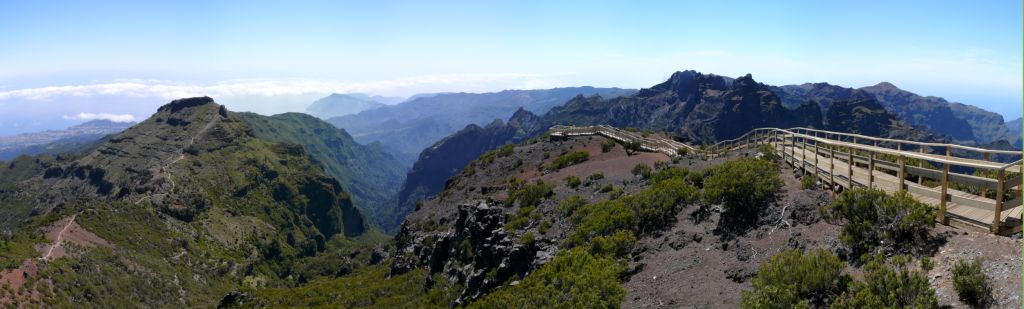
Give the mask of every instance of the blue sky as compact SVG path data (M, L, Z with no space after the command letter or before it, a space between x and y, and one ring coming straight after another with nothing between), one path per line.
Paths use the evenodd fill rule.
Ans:
M1014 119L1022 114L1022 9L1020 1L669 1L662 2L532 1L135 1L92 3L81 1L0 1L0 96L0 114L21 114L18 121L0 115L0 122L18 123L20 130L0 124L0 134L64 124L49 118L82 113L132 114L141 118L174 96L209 94L234 109L271 113L301 109L319 94L347 91L406 96L420 92L459 91L471 92L586 85L640 88L656 84L677 70L689 69L732 76L752 73L758 81L777 85L824 81L848 87L863 87L887 80L906 90L976 105Z

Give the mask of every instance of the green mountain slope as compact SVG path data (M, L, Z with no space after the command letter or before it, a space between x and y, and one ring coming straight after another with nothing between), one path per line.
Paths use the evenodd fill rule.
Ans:
M250 113L237 113L236 115L251 127L255 136L261 139L277 143L286 143L302 145L312 158L323 167L327 174L337 179L345 191L351 193L354 205L364 213L370 221L387 230L394 230L399 225L393 220L383 220L388 212L386 203L398 190L405 175L405 170L400 163L377 144L365 146L354 141L348 133L312 116L299 113L287 113L268 117Z
M230 291L246 286L285 286L323 274L346 273L361 251L348 250L382 238L371 230L338 181L326 173L301 146L271 142L258 138L247 123L206 97L176 100L160 108L151 118L123 132L84 155L58 159L22 157L0 171L0 219L0 276L17 275L0 281L18 283L0 290L0 304L36 301L63 306L101 305L107 307L211 307ZM6 281L21 276L26 280Z

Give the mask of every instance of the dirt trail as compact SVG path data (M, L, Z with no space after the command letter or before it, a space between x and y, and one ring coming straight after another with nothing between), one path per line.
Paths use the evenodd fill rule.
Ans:
M65 232L74 224L77 214L71 216L69 220L57 235L56 239L52 245L50 246L45 255L44 255L39 259L43 260L49 260L52 255L55 248L61 246Z

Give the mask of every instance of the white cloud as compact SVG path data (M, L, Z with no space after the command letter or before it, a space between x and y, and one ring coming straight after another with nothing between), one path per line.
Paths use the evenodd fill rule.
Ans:
M88 113L82 112L72 116L64 115L63 118L67 120L106 120L116 122L126 122L135 121L135 117L130 114L121 114L99 113Z
M79 85L54 86L0 91L0 100L13 99L44 100L55 97L111 95L137 97L156 97L164 99L172 99L196 96L210 96L215 98L243 96L288 96L340 92L362 92L387 95L409 95L421 92L445 90L471 91L501 89L501 85L519 84L530 80L530 84L537 84L540 76L534 74L512 73L501 74L460 74L432 75L393 79L359 82L339 80L285 79L251 79L231 80L206 84L153 80L129 80Z

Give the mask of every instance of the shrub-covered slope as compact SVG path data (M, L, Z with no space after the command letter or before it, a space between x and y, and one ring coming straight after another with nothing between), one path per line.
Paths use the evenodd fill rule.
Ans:
M337 179L344 190L352 195L353 204L364 213L369 221L386 230L397 230L397 220L388 220L391 212L388 202L396 194L404 176L405 170L401 164L378 144L362 145L354 141L348 133L312 116L299 113L287 113L268 117L250 113L235 114L252 128L254 136L270 142L301 145L314 161L323 167L327 174Z
M244 286L285 285L313 274L342 272L346 259L339 258L334 270L314 270L304 266L312 259L354 246L346 243L369 237L367 224L338 181L327 175L301 146L273 143L257 138L248 124L208 98L179 99L162 107L149 119L110 139L87 154L65 158L18 159L0 171L0 217L5 218L0 246L0 285L8 285L0 294L0 303L22 303L30 301L61 304L89 304L108 307L214 306L229 291ZM9 281L20 276L28 279Z

